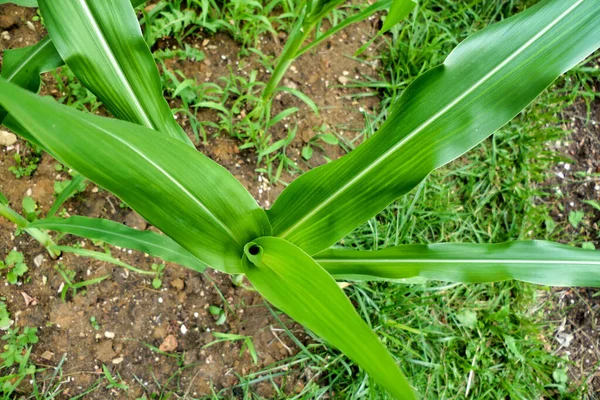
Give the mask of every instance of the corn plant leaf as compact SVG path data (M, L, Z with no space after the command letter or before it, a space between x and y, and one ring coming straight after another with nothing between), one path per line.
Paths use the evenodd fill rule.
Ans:
M390 30L394 26L400 22L407 17L417 4L415 0L393 0L387 16L381 29L379 33L384 33Z
M37 7L37 0L0 0L0 5L3 4L13 4L25 7Z
M589 250L543 241L517 241L498 244L481 244L451 243L424 245L403 245L376 251L359 251L336 249L327 250L315 256L315 260L326 270L337 279L354 280L393 280L417 277L443 281L476 283L502 281L511 279L544 285L559 286L600 286L600 251Z
M392 357L369 326L363 321L349 300L338 286L332 277L307 254L297 247L283 239L272 237L262 237L246 245L243 268L249 280L266 299L332 345L339 349L368 372L370 376L398 399L415 399L410 385Z
M275 235L294 243L310 254L314 254L331 246L356 227L376 214L397 198L411 190L433 170L458 157L486 138L516 115L562 73L575 65L600 46L600 0L546 0L513 17L492 25L465 40L449 55L444 64L431 70L412 83L401 96L387 121L375 135L349 154L331 163L315 169L299 177L285 189L268 213Z
M66 219L51 218L34 221L28 227L66 233L94 240L102 241L120 247L140 251L162 259L169 262L173 262L197 271L202 272L206 269L206 265L199 260L178 244L168 237L151 231L141 231L123 225L114 221L78 216L74 216Z
M243 254L243 246L254 238L270 234L270 226L265 214L245 188L225 169L181 141L140 125L114 119L104 118L78 111L47 98L41 98L0 78L0 104L38 141L52 154L56 154L64 164L116 195L148 221L161 230L199 259L214 268L231 273L239 273L241 269L240 261Z
M144 39L132 4L127 0L101 1L80 0L68 1L39 0L40 10L50 35L58 51L66 63L83 84L96 95L117 118L133 122L165 133L192 145L190 139L174 119L169 106L163 96L162 87L158 70L148 47Z
M17 49L5 50L3 54L3 67L0 76L30 91L35 92L39 90L41 82L40 74L54 69L62 65L63 62L48 36L36 44L32 46ZM6 116L6 111L0 108L0 124Z

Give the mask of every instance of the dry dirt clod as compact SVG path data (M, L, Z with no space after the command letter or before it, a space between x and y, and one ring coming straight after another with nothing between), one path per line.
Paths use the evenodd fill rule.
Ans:
M184 289L184 282L182 279L178 278L170 282L170 285L174 288L180 291Z
M9 132L4 130L0 130L0 146L9 146L14 145L17 141L17 137L13 134Z
M148 224L147 223L143 218L133 211L131 211L126 217L124 223L129 227L140 230L144 230L146 229Z
M50 361L52 361L54 357L54 353L50 351L44 351L46 352L42 353L40 357L45 360Z
M29 295L25 292L21 292L22 297L23 296L26 306L27 307L31 305L35 306L36 304L37 306L37 299L34 298Z
M176 350L178 345L178 344L177 340L174 335L168 335L164 340L162 344L160 345L159 350L165 352L171 352Z

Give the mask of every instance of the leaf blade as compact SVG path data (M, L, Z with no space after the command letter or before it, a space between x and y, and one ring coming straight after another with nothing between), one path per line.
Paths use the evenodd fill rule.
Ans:
M559 75L583 59L600 45L600 3L588 0L546 0L516 16L492 25L461 43L450 55L442 66L435 68L419 78L403 92L389 119L375 135L349 154L331 163L315 169L301 176L284 190L268 213L275 234L314 254L332 245L357 226L370 218L394 200L412 189L433 170L463 154L511 119Z
M40 0L39 6L52 40L63 59L75 74L107 107L117 118L133 122L165 133L192 145L187 135L176 122L166 101L163 96L159 74L149 49L144 40L132 4L127 0L104 2L93 2L86 0L63 2Z
M200 272L205 271L206 265L178 244L168 237L151 231L140 231L110 220L90 218L79 216L75 216L65 219L49 218L32 222L29 227L66 233L94 240L99 240L120 247L140 251L161 258L166 261L173 262Z
M561 286L600 286L600 251L594 251L543 241L520 241L495 244L448 243L427 245L403 245L376 251L360 251L332 249L318 254L315 259L320 265L337 279L362 280L392 280L419 277L442 281L475 283L492 282L514 279L542 285Z
M243 245L254 238L270 233L270 226L265 214L245 188L225 169L178 139L170 138L159 132L128 122L104 118L77 111L30 93L0 78L0 102L20 124L52 154L58 155L63 163L118 196L147 220L205 263L217 269L232 273L239 272Z
M380 384L398 399L415 399L414 394L410 385L390 355L374 333L360 317L349 300L328 273L324 270L307 254L297 247L282 239L271 237L264 237L255 240L247 246L243 264L244 271L251 282L266 299L342 351L361 366ZM253 245L260 247L259 254L255 254Z
M46 37L35 45L23 48L9 50L5 50L3 54L4 58L3 63L3 67L0 76L24 88L33 92L38 92L41 82L40 74L54 69L64 64L61 58L49 37ZM6 116L6 111L0 108L0 124Z

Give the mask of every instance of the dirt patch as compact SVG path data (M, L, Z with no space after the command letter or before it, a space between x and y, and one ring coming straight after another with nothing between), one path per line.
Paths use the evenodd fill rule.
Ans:
M563 116L563 130L572 132L566 141L551 144L564 154L565 161L556 166L553 177L548 184L552 188L553 196L552 201L557 204L552 216L559 225L559 229L563 229L566 237L573 238L579 244L586 242L594 245L596 249L600 249L600 239L598 226L600 219L600 210L585 201L600 202L600 100L596 99L588 106L582 99L565 110ZM559 312L559 327L555 335L557 351L570 359L569 374L574 386L586 385L589 399L600 398L600 336L598 331L600 319L600 293L599 289L575 288L554 291L553 302ZM573 218L574 213L580 213L579 223L575 226ZM600 82L594 82L595 92L600 92ZM591 65L598 65L600 59L596 59Z

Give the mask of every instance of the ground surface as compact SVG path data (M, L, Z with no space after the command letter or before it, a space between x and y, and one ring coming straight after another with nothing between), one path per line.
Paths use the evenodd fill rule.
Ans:
M0 277L0 297L5 301L16 325L38 327L40 340L33 348L32 361L39 367L49 369L39 374L41 385L61 364L62 382L59 398L69 398L90 390L85 399L134 398L173 392L184 398L197 398L219 392L219 396L242 398L247 390L265 398L285 397L323 376L319 383L326 386L337 379L337 371L330 374L302 368L304 361L287 362L302 347L315 345L302 328L268 307L258 294L233 284L229 277L218 273L201 274L168 264L161 289L154 289L149 278L97 260L68 255L57 261L51 260L40 245L25 235L14 237L14 226L0 218L0 257L15 249L22 251L30 271L24 284L9 285ZM269 131L274 141L288 136L290 126L298 124L298 132L284 154L299 165L297 170L284 170L278 183L269 182L273 174L265 164L257 166L257 149L239 150L240 139L226 134L214 126L206 126L207 139L198 141L198 149L224 166L249 189L262 206L268 207L295 174L340 156L361 141L367 114L378 113L379 96L351 97L365 90L343 87L353 81L377 80L381 72L378 58L367 64L348 57L379 29L379 18L359 24L323 44L316 52L304 55L291 70L282 84L307 94L319 107L319 116L290 93L279 94L274 103L274 114L295 106L301 110ZM541 185L554 195L545 201L552 205L550 215L558 226L560 240L580 245L585 242L600 246L598 231L599 210L583 200L600 202L600 105L597 99L588 109L583 101L574 102L561 116L562 129L573 136L547 145L558 150L565 160L555 165L555 174ZM590 289L561 289L542 296L550 305L543 339L538 343L547 354L567 355L573 388L588 383L587 396L592 399L600 389L598 335L600 311L600 293ZM453 312L472 307L495 328L505 316L499 310L490 318L482 309L510 306L515 300L509 297L497 302L493 296L494 286L457 289L457 296L443 288L439 292L402 289L387 298L374 293L369 307L380 307L376 313L401 312L395 302L411 300L436 322L428 333L427 320L417 317L406 323L434 336L452 324ZM205 59L198 61L169 58L159 67L202 82L216 81L233 73L246 78L255 69L259 81L269 79L258 57L239 57L242 46L227 34L189 36L183 43L203 51ZM14 154L29 155L30 151L22 141L0 149L0 190L17 209L26 195L36 199L43 216L54 200L54 184L69 178L67 173L56 169L57 163L45 154L32 176L18 179L7 169L15 165ZM66 213L111 219L139 229L153 229L111 195L90 184L85 191L66 203ZM34 17L36 11L0 4L0 50L31 45L46 34ZM59 290L64 281L56 269L59 264L75 272L76 282L110 274L107 279L61 301ZM407 350L413 345L411 373L427 367L428 347L420 342L420 335L403 337L387 326L381 330L405 341ZM67 102L79 99L63 75L46 74L42 92ZM471 359L470 344L461 342L458 352L460 371L448 367L448 375L457 375L456 394L446 398L463 398ZM119 249L107 247L117 258L147 271L159 260ZM301 152L317 134L335 132L343 146L320 143L310 160L303 160ZM282 51L285 32L265 36L257 48L270 57ZM203 348L215 339L214 332L250 337L258 356L256 364L243 341L228 341ZM461 331L446 330L446 336L464 334L465 342L482 343L476 347L497 345L492 339ZM438 397L446 384L429 377L425 385L427 398ZM151 47L154 52L181 46L171 38L161 38ZM219 117L213 109L200 109L197 119L220 124ZM129 391L107 384L103 365L119 381L129 386ZM104 248L66 236L60 244L81 244L84 248L100 250ZM357 376L356 370L334 356L344 375ZM186 114L178 114L179 121L193 138L192 123ZM353 293L355 303L362 305L363 291L377 290L360 286ZM208 310L212 305L226 312L225 322L220 321ZM571 223L572 212L583 212L580 223ZM485 369L474 376L485 388L485 374ZM182 107L184 99L171 99L172 108ZM25 382L21 391L28 392L32 388ZM292 332L299 342L292 341L286 331ZM521 290L505 287L500 293ZM356 390L354 399L367 395ZM85 101L76 106L93 108ZM101 106L95 112L107 114ZM454 164L468 164L468 158ZM375 43L373 54L381 50ZM493 398L475 394L473 398ZM439 301L438 309L429 306ZM400 328L402 334L412 333Z

